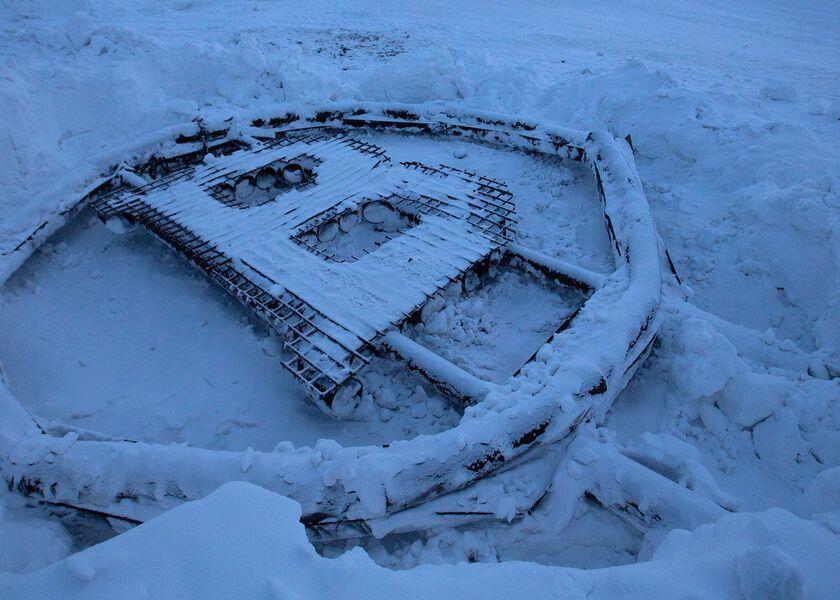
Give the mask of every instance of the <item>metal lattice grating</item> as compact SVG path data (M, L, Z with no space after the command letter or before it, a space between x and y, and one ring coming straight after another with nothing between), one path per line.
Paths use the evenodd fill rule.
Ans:
M399 177L382 177L383 170L393 168L385 152L376 145L338 135L312 135L274 140L235 151L208 164L182 166L141 187L117 189L90 202L104 220L121 214L140 223L252 310L284 338L289 357L282 363L317 401L330 408L335 393L368 364L384 331L398 326L432 296L510 240L516 221L511 192L500 182L448 166L432 167L411 161L396 167ZM361 264L387 247L392 252L429 254L435 264L415 286L414 295L389 303L386 320L372 323L361 316L343 312L323 300L336 292L309 278L310 273L332 263L341 288L342 268L365 267L374 274L378 262ZM325 244L315 243L305 235L347 213L346 200L358 206L387 202L406 222L355 255L340 257ZM303 164L311 172L296 185L276 185L261 201L248 205L230 199L231 182L254 177L271 165L274 174L287 164ZM357 282L361 299L385 287L399 289L402 283ZM313 257L308 260L291 250L295 245ZM361 180L365 191L352 194L352 187ZM286 266L301 263L300 271L290 271Z

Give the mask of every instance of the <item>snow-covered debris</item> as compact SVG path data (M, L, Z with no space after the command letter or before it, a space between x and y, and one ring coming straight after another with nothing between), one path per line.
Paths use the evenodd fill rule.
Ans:
M592 170L618 269L557 330L528 363L503 385L490 390L453 430L381 447L351 447L325 461L318 451L303 447L293 456L263 455L247 473L250 480L293 496L303 504L307 519L315 524L325 519L364 519L381 517L474 482L536 447L563 440L584 420L603 420L612 403L650 353L660 325L662 252L628 143L602 131L587 133L564 129L549 123L530 123L511 116L471 111L458 107L338 103L319 106L279 105L270 114L249 116L254 128L277 121L280 126L266 129L272 138L312 126L402 128L408 124L422 131L510 147L583 162ZM18 462L20 440L12 436L4 440L3 476L54 502L112 507L112 500L125 499L162 508L205 494L229 479L238 454L185 448L168 448L140 443L81 441L68 452L49 452L39 464ZM231 126L230 118L183 125L173 142L174 130L159 132L157 146L163 144L169 157L188 157L204 144L242 143L234 137L243 126ZM66 217L60 211L22 240L3 262L16 263L22 253L31 252L43 233ZM263 306L247 294L265 294L247 280L236 287L236 295L252 306ZM213 277L226 283L242 277L223 265ZM21 444L29 454L42 453L45 436ZM353 473L341 482L321 471L334 470L337 464ZM108 474L114 462L122 464L124 475L114 480ZM184 226L162 228L165 238ZM141 156L150 157L156 144L139 151Z
M838 40L832 24L840 20L840 3L665 1L637 3L396 3L342 2L121 2L28 0L2 3L0 40L0 176L0 254L14 247L50 214L69 208L90 177L152 142L147 133L192 119L267 107L279 101L446 99L471 107L533 116L633 138L639 172L660 233L683 283L679 301L667 298L662 342L607 417L616 445L684 491L691 485L723 504L710 480L748 512L779 505L800 514L800 521L777 511L728 515L726 527L668 534L673 547L690 546L679 564L656 562L615 571L612 590L591 583L608 575L503 564L504 577L479 581L475 589L513 596L535 590L547 595L724 596L834 597L839 569L825 566L838 550L823 543L826 531L840 532L838 433L840 429L840 232ZM134 272L185 285L133 288L113 278L106 260L132 256L132 234L117 242L95 229L87 239L72 228L63 230L2 292L0 327L8 385L39 417L39 425L60 437L73 430L80 439L64 450L73 454L83 441L128 438L222 449L258 449L230 459L230 474L252 473L264 467L263 449L290 456L323 435L348 445L384 443L448 429L460 418L434 398L426 403L436 422L411 416L416 380L381 365L353 423L325 426L284 408L286 380L272 376L277 345L250 331L236 311L167 262L164 253L149 253ZM514 558L586 566L615 564L650 555L662 539L648 533L640 555L638 538L575 496L562 496L555 487L542 507L552 514L530 516L505 528L437 533L412 545L400 565ZM561 180L573 171L493 159L467 143L452 143L436 161L491 165L516 185L532 218L522 238L541 251L605 273L612 256L579 251L586 240L607 238L601 222L573 209L579 198ZM1 568L34 569L70 551L68 538L57 529L28 536L25 550L13 541ZM140 316L144 298L168 319L169 334L129 345L120 319ZM40 436L35 424L0 384L0 431ZM39 529L38 511L6 501L0 530ZM146 367L112 385L102 375L126 355L144 356ZM264 576L259 594L292 597L300 590L275 570ZM456 567L410 575L418 590L439 579L449 582L470 568ZM15 456L23 463L60 459L61 444ZM564 465L583 480L592 458L584 453ZM432 329L458 324L467 336L471 324L450 310ZM95 296L102 300L104 320L78 309ZM226 352L247 358L239 368L214 360ZM23 255L0 266L0 280L20 266ZM371 555L387 565L395 562L382 547ZM207 324L175 317L210 313ZM330 465L326 481L338 481L341 465ZM123 595L150 596L145 583ZM57 230L61 221L38 231L41 240ZM481 363L469 354L461 366L477 369ZM56 311L70 327L52 328ZM574 412L574 399L561 398L564 411ZM95 586L103 571L91 560ZM692 316L712 327L683 323ZM101 344L99 358L85 343ZM756 544L727 553L731 544ZM166 378L146 376L165 367ZM805 537L812 547L791 548ZM73 281L100 285L95 292Z
M833 574L840 566L840 538L820 526L778 509L753 515L728 515L693 532L678 529L667 536L648 563L590 571L514 562L491 565L451 565L419 567L408 571L392 571L376 565L361 548L332 560L317 555L305 536L297 503L249 484L231 482L204 499L183 505L114 539L26 576L0 575L0 593L8 597L87 599L141 596L186 599L277 597L307 599L331 597L354 598L439 597L492 598L528 597L615 598L666 597L688 588L700 597L793 598L831 598ZM223 539L224 553L218 550Z
M746 372L738 375L728 382L717 398L717 405L726 416L733 422L745 428L750 428L772 415L776 408L783 403L784 397L779 394L779 387L784 387L787 383L785 379L768 376L763 376L753 372Z

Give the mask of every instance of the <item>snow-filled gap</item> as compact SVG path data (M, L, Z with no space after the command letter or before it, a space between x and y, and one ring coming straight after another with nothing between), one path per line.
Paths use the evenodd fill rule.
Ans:
M478 379L494 383L503 383L533 357L539 348L586 300L587 295L578 290L551 280L522 261L516 259L491 264L483 274L470 273L463 279L450 284L438 298L430 300L417 323L405 326L406 335Z

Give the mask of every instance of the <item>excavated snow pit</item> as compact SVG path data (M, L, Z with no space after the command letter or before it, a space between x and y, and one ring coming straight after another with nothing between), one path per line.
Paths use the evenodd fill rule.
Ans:
M10 262L42 245L4 286L0 309L6 382L27 409L3 404L8 420L25 435L2 438L0 471L10 486L64 514L85 544L207 493L230 479L247 479L300 501L309 536L325 553L380 538L394 556L381 563L403 567L444 539L446 529L478 527L499 559L529 555L520 540L546 503L562 503L566 516L555 532L574 556L586 545L575 533L599 523L613 542L592 554L591 564L619 564L639 554L641 535L609 526L634 506L635 480L616 488L611 470L625 458L584 424L600 421L656 341L663 257L626 141L490 115L371 105L280 114L248 123L191 124L90 186L78 206L92 206L101 223L86 209L69 208L79 215L61 230L45 222L13 248ZM656 479L654 503L628 513L644 527L685 524L679 502L700 503L702 516L716 510ZM465 551L467 560L479 560L485 551L481 543ZM95 527L76 526L78 513L94 520ZM582 447L567 457L562 449L567 440ZM582 472L592 453L605 458ZM642 479L660 476L637 465Z

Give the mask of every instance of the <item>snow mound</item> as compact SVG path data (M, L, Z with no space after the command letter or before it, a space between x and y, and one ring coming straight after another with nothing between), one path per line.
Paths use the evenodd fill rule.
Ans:
M777 509L760 514L732 514L692 532L677 529L667 536L648 563L590 571L514 562L495 564L461 564L392 571L376 565L364 551L358 548L333 560L319 556L307 540L300 518L300 507L291 500L244 482L228 483L204 499L184 504L118 537L29 575L8 575L0 579L0 596L35 598L202 598L382 598L425 597L496 598L527 597L610 598L673 597L676 589L692 589L697 597L793 598L831 598L833 576L840 567L840 539L821 526ZM160 560L165 547L167 560Z
M26 514L27 510L22 497L0 491L0 572L20 573L44 567L66 557L71 550L72 542L69 535L59 523L39 518Z

